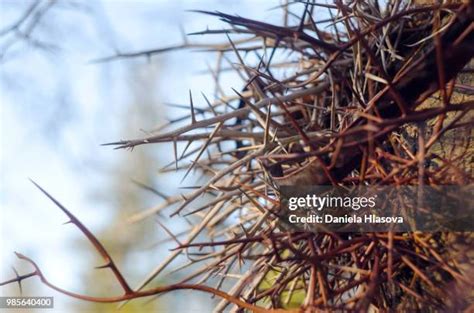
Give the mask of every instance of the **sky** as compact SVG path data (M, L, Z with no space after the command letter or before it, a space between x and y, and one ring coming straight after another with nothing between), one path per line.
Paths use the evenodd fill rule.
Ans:
M62 0L50 8L31 35L48 48L39 48L20 40L10 43L7 36L0 37L0 103L0 280L12 278L11 265L24 273L30 269L15 258L13 251L21 252L36 260L50 280L66 289L79 290L84 268L92 268L91 257L83 257L83 249L78 249L77 242L83 240L81 234L71 226L64 226L65 217L28 179L33 179L67 207L96 234L112 226L109 219L116 209L113 197L105 191L104 185L110 184L110 172L117 170L131 152L114 150L100 144L120 139L144 136L138 127L133 133L124 133L123 122L135 98L130 87L141 82L130 75L131 68L145 68L145 76L151 77L154 65L159 67L155 83L148 84L142 92L152 94L157 99L156 110L160 113L155 124L163 123L168 118L182 114L166 107L164 103L188 103L188 89L199 95L201 91L211 96L213 91L212 77L200 73L207 68L206 62L213 64L214 55L190 51L179 51L154 57L151 62L145 58L119 60L107 63L95 63L90 61L119 52L136 51L182 43L182 30L187 33L212 28L221 28L225 25L215 18L186 11L191 9L218 10L247 17L279 22L279 13L268 9L278 5L278 1L171 1L133 1L129 0L89 1L72 1ZM17 19L32 2L0 0L0 30L4 29ZM181 177L172 177L165 181L157 179L156 184L169 193L176 192ZM143 149L150 149L162 163L169 159L169 148L161 146L150 146ZM25 290L50 295L51 291L43 290L37 282L24 282ZM149 249L136 255L134 260L166 253L166 248L151 253ZM207 297L199 297L195 309L208 308L212 300ZM56 293L57 307L66 306L69 302ZM235 87L235 80L228 76L224 81L224 86ZM16 288L1 288L0 293L17 294ZM144 263L143 276L155 265ZM189 40L216 40L218 39L197 37ZM150 124L139 128L150 129L157 125Z

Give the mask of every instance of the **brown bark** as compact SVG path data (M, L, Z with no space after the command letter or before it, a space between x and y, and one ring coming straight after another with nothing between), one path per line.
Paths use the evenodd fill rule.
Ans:
M408 114L415 109L426 98L440 89L439 82L439 60L437 60L436 44L433 39L430 49L408 67L392 79L395 93L402 97L401 102L407 106ZM451 25L442 35L440 41L442 53L442 62L445 82L451 81L474 56L474 2L470 0L469 4L462 6ZM334 166L328 169L332 177L339 180L346 176L359 166L363 155L363 151L369 139L367 132L357 132L353 134L340 137L338 144L343 147L335 159ZM281 177L272 177L278 185L286 185L309 184L321 185L329 183L331 180L325 172L320 161L314 158L302 169ZM385 119L400 117L404 115L401 111L399 106L387 87L383 96L376 102L375 106L379 116ZM390 132L397 128L393 127L372 134L376 140L383 141ZM366 124L366 120L361 118L353 122L343 133L347 133ZM349 144L354 142L358 145Z

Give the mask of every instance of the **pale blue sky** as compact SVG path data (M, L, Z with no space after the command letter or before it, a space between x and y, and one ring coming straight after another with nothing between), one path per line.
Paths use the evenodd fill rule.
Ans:
M113 54L115 50L130 51L167 46L181 42L180 25L188 32L224 27L217 18L186 12L189 9L220 10L227 13L236 13L242 16L280 22L279 12L266 10L277 5L279 1L209 1L124 1L78 1L79 7L70 7L68 1L64 0L49 12L34 34L47 42L55 43L58 49L50 53L37 50L20 43L10 48L1 64L0 107L1 128L0 157L0 235L0 280L11 278L10 264L26 271L14 257L13 250L25 253L37 261L51 281L67 289L76 289L81 270L95 266L81 259L70 244L82 236L74 227L60 225L66 220L64 215L28 181L29 177L38 182L73 212L93 231L97 232L108 225L107 218L112 209L110 195L105 195L98 201L90 196L100 194L100 186L107 182L107 172L129 151L117 151L99 144L125 138L141 136L140 130L130 134L121 133L120 124L124 117L124 108L131 102L129 68L146 64L147 59L122 60L104 64L90 64L89 60ZM213 89L211 76L196 75L206 68L206 61L213 62L213 55L182 51L159 56L161 70L166 73L166 77L160 77L155 89L148 91L156 94L162 102L187 103L189 88L197 95L202 91L212 96ZM2 0L1 6L0 30L18 17L29 2L8 1ZM178 176L175 182L167 182L169 192L175 190L182 176ZM154 146L146 149L154 149L161 155L170 150ZM240 88L234 81L227 78L224 85ZM56 296L57 306L61 306L60 296ZM144 274L155 265L150 263ZM46 296L52 292L42 291ZM196 40L207 39L198 36Z

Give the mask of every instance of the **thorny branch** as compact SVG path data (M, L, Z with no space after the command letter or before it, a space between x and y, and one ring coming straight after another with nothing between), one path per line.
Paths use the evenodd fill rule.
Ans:
M266 310L247 303L224 292L213 288L201 285L185 284L178 284L152 288L142 291L133 291L129 286L127 282L118 269L110 255L97 238L68 210L58 201L36 183L32 181L33 184L67 215L70 220L66 223L72 223L80 230L94 247L96 251L100 254L106 263L105 265L97 267L97 269L109 268L113 273L118 282L124 290L124 294L120 296L102 297L97 297L79 294L65 290L51 283L44 275L38 266L34 261L20 253L14 252L19 259L26 261L32 265L35 270L29 274L19 275L16 278L0 283L1 286L15 282L21 283L22 280L36 276L40 278L41 282L50 288L69 296L82 300L103 303L108 303L119 302L132 299L152 296L175 290L184 290L184 289L201 291L213 294L239 306L257 313L264 312L278 312L281 310Z
M179 196L160 195L164 202L130 217L129 222L138 222L166 209L172 216L183 215L195 218L197 223L184 232L175 234L159 222L177 246L135 289L130 287L105 249L80 221L38 186L78 227L102 256L124 291L124 295L107 298L90 298L70 293L49 283L33 261L19 254L20 258L31 263L36 271L1 283L8 284L37 276L50 287L77 298L99 302L124 301L179 289L201 290L222 298L215 311L221 312L232 302L234 312L245 309L261 312L274 309L293 308L310 311L339 310L453 311L473 309L466 290L472 290L473 234L455 233L317 233L290 231L278 221L283 213L278 204L279 186L296 184L383 185L464 185L472 183L472 135L473 115L472 58L474 54L474 2L419 6L416 2L394 1L336 1L332 4L299 1L282 4L283 26L248 19L219 12L199 12L218 17L231 26L224 30L207 30L194 35L214 34L239 35L245 37L214 45L188 42L170 47L114 55L98 61L153 55L182 48L197 48L218 53L218 61L211 73L216 85L216 97L212 102L203 94L207 107L199 107L196 100L190 97L190 113L160 128L145 138L108 143L119 149L154 143L173 144L175 160L163 170L201 173L208 181ZM189 261L172 272L192 268L191 273L175 285L151 288L147 286L183 253ZM220 79L222 71L232 71L245 82L234 94L224 95ZM191 209L192 202L206 194L212 199ZM232 280L232 287L224 293L224 281ZM328 19L321 19L321 10L327 10ZM178 143L187 143L182 152Z

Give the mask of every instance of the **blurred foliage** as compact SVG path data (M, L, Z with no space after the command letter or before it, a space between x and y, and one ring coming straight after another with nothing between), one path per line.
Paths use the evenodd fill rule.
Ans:
M108 250L126 277L136 280L143 275L143 269L149 261L143 259L138 268L133 254L140 251L145 245L149 245L149 240L156 231L156 225L151 219L137 225L126 223L127 218L135 212L147 206L149 202L148 193L136 192L140 191L133 181L152 186L157 177L155 170L158 166L155 155L150 150L140 149L133 153L124 154L119 163L112 170L106 190L99 191L103 195L108 195L107 201L111 204L112 209L108 221L108 226L96 235ZM152 125L159 120L157 103L159 102L155 93L151 92L159 81L161 70L159 63L153 61L153 64L129 65L129 83L132 99L121 114L122 118L123 133L134 132L145 125ZM108 296L122 292L110 272L101 269L88 271L83 278L84 293L97 295ZM130 302L119 310L124 313L149 311L154 312L163 307L157 300L148 303L149 298ZM91 311L96 312L117 312L118 303L107 304L77 301L77 312ZM90 244L82 239L81 249L91 250ZM102 260L99 255L95 255L96 265L101 265Z

